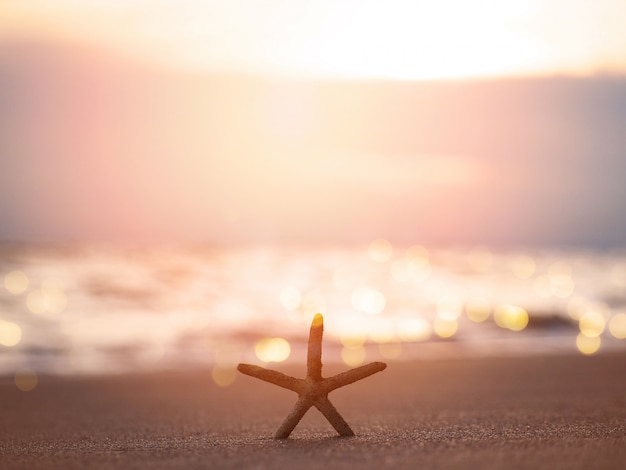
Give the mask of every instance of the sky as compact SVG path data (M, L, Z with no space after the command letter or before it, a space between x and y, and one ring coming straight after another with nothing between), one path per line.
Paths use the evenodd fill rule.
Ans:
M394 241L449 244L562 245L622 246L626 241L626 190L621 182L626 171L626 31L626 3L615 1L442 1L438 2L304 1L62 1L4 1L0 6L0 240L201 241L221 243L352 242L384 237Z
M427 79L506 75L558 73L589 74L600 70L623 71L626 67L626 34L623 27L626 16L626 4L620 0L442 0L438 1L400 0L377 1L365 0L238 0L5 0L0 7L0 37L20 35L96 43L129 55L187 69L236 71L301 77Z

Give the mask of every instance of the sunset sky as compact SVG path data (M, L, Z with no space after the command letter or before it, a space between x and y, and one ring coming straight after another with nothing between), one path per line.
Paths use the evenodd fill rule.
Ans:
M24 35L29 38L56 39L94 43L140 58L188 69L232 71L312 77L425 79L527 74L563 73L587 74L599 71L622 71L626 69L626 33L623 26L626 19L626 4L619 0L574 1L567 0L442 0L437 2L408 0L373 1L369 0L265 0L223 1L203 0L4 0L1 7L0 29L2 36Z
M346 242L384 237L405 242L486 244L591 244L603 246L626 243L626 191L622 182L626 169L626 29L626 3L619 1L524 0L437 1L174 1L4 0L0 5L0 240L166 240L232 242Z

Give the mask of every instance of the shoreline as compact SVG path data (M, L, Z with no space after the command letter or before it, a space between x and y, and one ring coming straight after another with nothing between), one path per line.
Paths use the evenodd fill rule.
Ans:
M340 438L317 410L310 410L287 440L274 440L272 436L297 399L295 393L240 375L230 387L220 388L211 381L210 370L91 376L41 376L38 386L31 392L19 392L9 376L0 377L0 395L3 406L0 439L0 466L7 468L300 468L451 468L620 468L626 458L626 353L606 353L595 356L559 355L495 358L461 358L390 363L386 371L329 394L330 399L356 433L356 437ZM296 377L304 376L305 365L272 366ZM324 376L348 369L336 363L324 366Z

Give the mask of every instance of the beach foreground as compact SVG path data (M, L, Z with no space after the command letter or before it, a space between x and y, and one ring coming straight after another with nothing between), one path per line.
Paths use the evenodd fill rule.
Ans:
M626 457L626 354L606 354L591 357L577 356L455 359L390 363L386 371L331 393L330 399L355 432L357 437L340 438L316 409L309 410L288 440L274 440L273 434L296 401L295 393L240 375L230 387L222 388L212 383L210 371L203 370L147 374L88 377L41 377L35 390L23 393L15 387L12 377L0 378L1 427L0 432L0 468L418 468L621 468ZM305 365L276 368L293 376L304 377ZM341 365L324 365L325 376L347 369Z

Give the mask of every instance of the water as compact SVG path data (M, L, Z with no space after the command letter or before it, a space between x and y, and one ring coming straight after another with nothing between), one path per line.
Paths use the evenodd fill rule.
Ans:
M58 374L108 373L194 367L213 367L216 382L227 385L234 375L236 362L304 361L309 323L316 311L325 314L324 361L341 361L350 366L373 360L431 359L459 355L492 355L570 353L600 353L626 347L626 259L624 251L542 250L496 251L483 247L447 249L415 246L392 246L383 239L370 245L327 247L249 247L227 248L187 247L139 249L88 246L54 247L4 245L0 247L0 375L25 371Z

